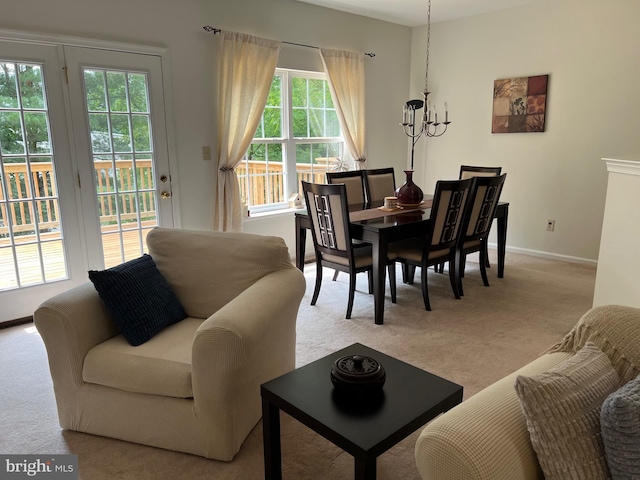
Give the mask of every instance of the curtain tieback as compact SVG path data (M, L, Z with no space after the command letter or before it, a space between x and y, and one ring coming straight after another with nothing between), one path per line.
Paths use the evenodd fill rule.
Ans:
M357 162L363 163L366 162L366 158L365 157L361 157L354 160Z
M229 172L234 170L234 168L232 167L223 166L218 169L222 172Z

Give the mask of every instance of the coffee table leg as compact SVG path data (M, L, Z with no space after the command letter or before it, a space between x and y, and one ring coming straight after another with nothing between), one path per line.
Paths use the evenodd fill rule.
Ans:
M280 433L280 422L279 409L263 397L262 399L263 427L264 462L265 474L265 480L282 480L281 452Z
M371 459L361 458L355 458L355 480L375 480L377 475L376 468L376 458Z

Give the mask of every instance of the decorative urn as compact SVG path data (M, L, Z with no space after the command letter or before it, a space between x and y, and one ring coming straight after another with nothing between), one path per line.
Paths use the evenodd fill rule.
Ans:
M396 190L397 204L401 207L416 207L420 205L423 199L423 192L413 181L413 170L405 170L406 178L406 182Z
M341 393L357 395L376 393L380 391L385 383L386 375L384 368L378 361L370 357L358 355L349 355L340 358L335 361L331 371L331 380L336 390Z

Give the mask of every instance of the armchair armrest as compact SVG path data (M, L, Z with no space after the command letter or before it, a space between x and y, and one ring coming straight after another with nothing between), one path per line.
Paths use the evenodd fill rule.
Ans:
M60 423L63 428L71 428L76 404L75 392L83 385L82 372L84 359L88 351L96 345L118 334L118 330L108 313L92 283L86 283L67 291L59 294L43 302L34 313L34 323L45 344L49 361L49 366L56 394Z
M207 319L199 328L194 338L192 362L192 382L196 414L210 426L215 425L216 429L224 428L236 432L249 431L261 417L260 385L265 382L295 368L296 322L299 306L307 285L300 270L293 268L276 271L264 276ZM233 435L240 444L244 437L240 435Z

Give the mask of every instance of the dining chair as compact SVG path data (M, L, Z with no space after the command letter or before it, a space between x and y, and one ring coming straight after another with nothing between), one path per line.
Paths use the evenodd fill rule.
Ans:
M402 277L408 283L412 283L415 267L420 267L423 299L426 311L431 309L428 292L427 270L429 266L449 262L449 273L451 286L456 299L460 298L457 275L458 272L456 250L462 230L462 225L469 203L470 193L474 179L470 178L463 180L442 180L437 182L432 203L430 220L428 230L423 237L409 239L391 243L389 247L389 255L395 257L396 261L401 263L406 274Z
M465 179L474 177L497 176L501 174L501 167L485 167L481 166L461 165L460 169L459 178L461 179ZM490 269L490 265L487 251L485 253L486 267ZM444 266L440 264L439 269L440 273L443 273ZM465 256L461 260L464 267ZM463 267L462 273L464 274L464 269Z
M370 205L383 202L386 196L394 196L396 191L394 170L391 166L387 168L371 169L364 170L364 183L367 203Z
M359 205L364 209L366 206L364 180L364 170L352 170L354 171L338 172L326 172L327 184L333 184L344 183L347 191L347 200L350 206ZM358 240L353 241L354 247L360 247L366 244ZM339 274L339 270L336 270L333 277L333 281L337 280Z
M459 179L465 179L473 177L498 176L501 174L501 167L485 167L479 166L461 165L460 170Z
M373 278L373 263L371 245L365 245L355 248L351 237L347 193L345 184L315 184L302 181L304 197L311 222L311 228L316 260L316 279L311 305L315 305L321 288L323 267L349 273L349 293L346 318L351 318L356 284L356 273L367 272L369 283L369 294L373 293L372 286ZM387 266L388 271L392 303L396 303L395 263L390 255Z
M347 199L350 205L362 205L364 209L366 201L365 200L364 171L363 170L353 170L355 171L337 172L326 172L327 184L336 184L341 183L345 184L347 192Z
M486 269L488 246L488 238L507 173L498 176L475 177L470 199L470 205L463 222L462 233L456 247L458 262L458 292L463 296L462 277L464 276L465 258L470 253L479 252L479 262L482 279L485 286L489 286Z

